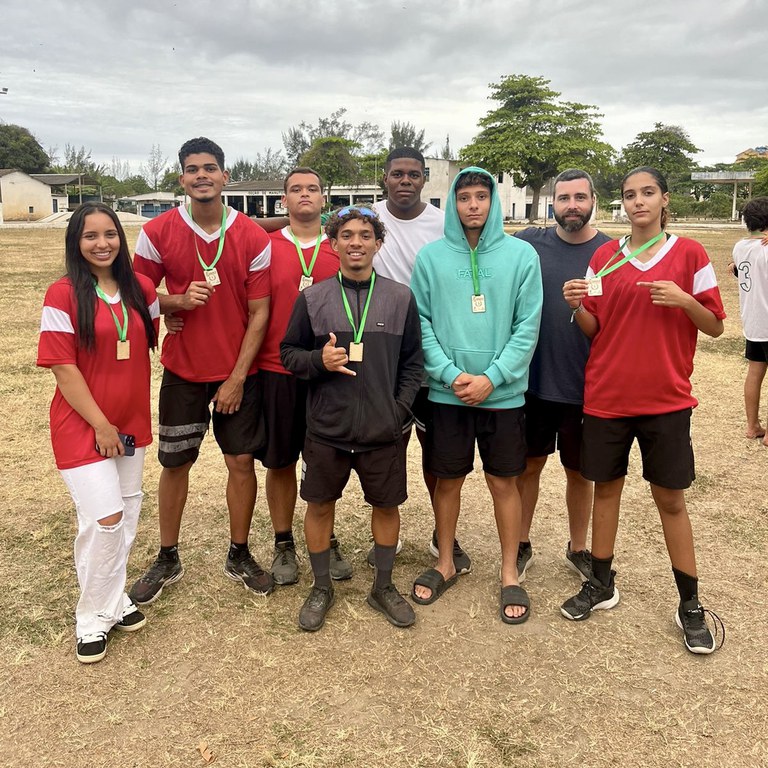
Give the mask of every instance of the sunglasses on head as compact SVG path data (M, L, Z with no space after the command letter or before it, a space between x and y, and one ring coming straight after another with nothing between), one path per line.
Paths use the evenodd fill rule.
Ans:
M366 207L352 206L348 206L337 211L336 214L339 217L343 217L351 212L356 211L368 218L378 218L377 213L371 209Z

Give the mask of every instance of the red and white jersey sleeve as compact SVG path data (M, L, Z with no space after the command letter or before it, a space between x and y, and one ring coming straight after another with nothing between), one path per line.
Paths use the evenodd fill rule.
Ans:
M103 301L95 298L96 311L94 320L95 348L90 351L78 347L76 335L77 323L77 308L74 292L68 278L61 278L47 290L42 311L37 366L77 365L94 399L110 422L121 432L135 436L137 448L152 443L150 411L150 367L149 352L144 324L137 311L129 307L127 337L130 343L129 360L117 360L116 347L119 336L110 310ZM50 410L51 439L58 469L72 468L103 460L95 448L94 429L68 404L57 386ZM145 276L137 275L157 333L159 314L159 306L154 286ZM123 319L119 293L109 301L121 324Z
M584 412L601 418L612 418L669 413L698 405L690 384L698 331L682 309L652 305L649 288L638 286L637 282L672 281L722 320L725 314L713 267L703 247L696 241L671 235L663 247L646 264L633 259L602 278L602 295L584 298L584 307L597 318L599 327L592 343L586 370ZM588 278L594 277L619 249L619 241L613 241L600 247L593 256L587 274Z
M272 244L270 274L271 295L270 302L270 315L267 333L258 354L256 363L258 368L278 373L289 374L280 361L280 344L285 334L294 304L299 294L299 284L303 274L296 247L287 227L270 234ZM317 283L336 275L339 269L339 257L331 247L329 241L324 234L312 272L313 282ZM306 266L311 263L316 241L300 243Z
M266 232L246 216L232 209L226 219L224 248L215 266L221 281L206 305L178 313L185 323L181 333L166 336L163 345L161 361L166 368L186 380L199 382L222 381L228 378L237 360L248 320L248 302L270 296L271 242ZM134 262L135 272L149 276L156 286L164 279L168 294L184 294L192 281L204 281L204 273L196 252L210 266L216 258L220 232L208 233L194 223L185 208L180 207L161 215L145 225L137 241ZM257 369L254 361L250 373Z

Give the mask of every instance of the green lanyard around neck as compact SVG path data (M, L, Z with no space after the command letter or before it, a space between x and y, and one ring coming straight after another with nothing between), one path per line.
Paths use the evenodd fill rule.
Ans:
M479 272L477 257L477 248L470 248L470 260L473 285L473 294L478 297L481 293L480 289Z
M311 277L312 273L318 254L322 238L322 230L318 236L314 249L309 266L308 267L304 258L303 251L298 240L289 228L288 232L296 248L303 274L307 277Z
M375 271L372 271L368 293L360 321L360 326L356 328L349 303L344 288L342 281L342 274L340 270L337 275L341 288L342 299L346 315L353 330L353 342L358 345L362 338L375 283L376 275Z
M98 285L95 281L94 283L95 291L100 299L104 301L111 313L118 333L118 338L120 342L125 342L127 337L128 323L128 314L126 306L122 298L120 300L123 316L123 321L122 326L113 309L108 297Z
M612 264L613 260L621 253L631 236L627 235L624 242L620 243L619 249L613 254L606 264L595 276L599 278L609 274L625 264L627 262L636 257L651 247L661 239L666 233L662 230L658 235L645 243L636 250L632 252L616 263Z
M218 247L216 256L211 264L208 266L202 258L197 245L197 241L193 232L193 235L197 257L204 271L211 271L216 265L221 256L223 249L225 240L226 230L227 211L226 206L222 206L222 218L220 230ZM188 207L188 213L193 223L195 223L192 214L191 204Z

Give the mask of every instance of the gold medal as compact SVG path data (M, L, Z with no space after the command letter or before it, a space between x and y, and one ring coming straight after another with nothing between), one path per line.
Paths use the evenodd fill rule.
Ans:
M130 341L128 340L122 341L118 339L116 350L116 358L118 361L130 359Z
M313 284L313 277L310 275L302 275L299 284L299 291L302 291Z
M362 362L363 358L363 349L364 345L363 342L358 343L350 342L349 346L348 357L350 362Z
M587 292L588 296L603 296L602 281L602 277L592 277L587 282Z
M216 268L212 267L204 270L204 276L206 281L210 286L214 287L220 285L221 281Z
M472 313L485 313L486 309L485 298L483 294L477 294L472 296Z

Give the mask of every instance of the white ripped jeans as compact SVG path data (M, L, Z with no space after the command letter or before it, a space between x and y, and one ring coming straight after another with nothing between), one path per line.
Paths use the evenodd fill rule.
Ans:
M59 470L77 508L78 531L74 546L74 558L80 590L80 597L76 610L76 634L78 638L99 632L107 633L133 606L125 591L127 561L136 532L143 495L141 488L145 448L137 448L133 457L122 456L71 469ZM121 512L123 517L116 525L104 526L98 521Z

